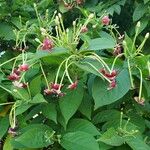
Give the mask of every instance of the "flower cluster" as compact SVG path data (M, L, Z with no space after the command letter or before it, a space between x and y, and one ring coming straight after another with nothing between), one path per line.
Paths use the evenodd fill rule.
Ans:
M43 41L41 48L43 50L49 50L50 51L54 46L54 44L52 40L48 38L45 38Z
M62 84L55 83L51 83L48 88L45 89L44 92L45 95L53 95L57 97L62 97L66 94L61 91L61 90L63 86ZM68 89L73 90L77 88L77 83L79 82L76 81L72 83L68 86Z
M8 77L9 80L14 81L12 82L15 87L22 88L26 88L27 87L27 83L22 83L19 81L17 80L19 80L21 76L21 72L25 72L29 69L29 65L24 63L24 64L18 66L18 68L14 68L12 71L12 72Z
M101 73L107 78L111 81L109 85L108 90L110 90L116 87L116 81L117 71L116 70L112 70L111 73L110 73L103 68L99 70L100 72Z

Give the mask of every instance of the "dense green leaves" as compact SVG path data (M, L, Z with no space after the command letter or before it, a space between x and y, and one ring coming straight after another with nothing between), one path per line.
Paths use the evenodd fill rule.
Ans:
M82 84L79 84L76 90L72 91L68 91L66 95L62 98L60 99L59 104L61 112L65 120L66 125L68 121L73 115L77 110L80 105L82 101L84 91L83 86Z
M111 39L110 41L110 38L98 38L96 39L91 39L93 40L89 41L89 45L88 49L91 50L96 50L109 49L114 48L116 43L114 43L116 42Z
M99 150L99 146L95 139L90 135L89 134L84 132L79 131L77 132L73 132L67 133L62 137L61 142L60 144L67 150L78 150L76 149L81 150Z
M116 79L117 86L113 89L109 90L107 89L108 87L108 83L97 77L96 77L94 81L92 91L93 89L92 93L95 103L95 109L99 108L98 107L110 104L118 100L124 96L129 90L130 88L130 84L129 75L127 69L125 69L121 71L118 75Z
M90 122L86 120L82 119L72 119L71 121L70 119L68 126L67 127L67 131L74 132L78 131L82 131L90 134L94 136L101 134L99 132L94 125Z
M7 131L7 130L9 126L9 120L7 115L6 117L0 118L0 129L1 127L0 134L0 139L2 139L2 138Z
M51 128L46 125L38 124L36 125L30 125L26 128L24 128L20 135L14 139L15 141L24 146L28 148L37 148L46 147L51 144L52 144L52 142L50 138L49 140L49 136L52 135L53 131Z

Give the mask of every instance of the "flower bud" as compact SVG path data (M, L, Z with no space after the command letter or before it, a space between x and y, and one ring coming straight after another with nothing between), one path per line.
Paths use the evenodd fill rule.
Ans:
M94 18L94 13L92 13L87 17L90 19Z
M149 33L146 33L145 38L148 39L149 37Z
M139 20L136 26L138 28L140 28L141 24Z

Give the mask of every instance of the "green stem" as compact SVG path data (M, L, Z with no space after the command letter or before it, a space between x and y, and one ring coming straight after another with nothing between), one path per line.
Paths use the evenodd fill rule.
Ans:
M129 74L130 78L131 86L132 90L134 87L133 78L132 77L131 68L130 64L129 59L127 59L128 67Z
M45 80L48 90L50 90L49 84L47 78L46 79L46 74L45 73L42 65L40 61L40 64L41 70Z
M118 58L122 56L123 55L125 54L123 53L118 55L117 55L114 60L111 68L111 72L112 72L116 62Z
M0 67L1 67L6 64L18 58L20 55L19 56L12 58L8 60L1 64L0 63Z
M64 62L63 60L61 64L60 64L56 74L55 83L59 82L58 81L58 77L59 77L60 70L62 66L66 60L65 58Z
M0 89L1 88L11 94L12 94L12 92L4 87L0 85Z
M104 78L110 83L112 82L100 72L95 66L88 62L82 62L88 64L89 65L96 71Z
M9 102L5 103L1 103L0 106L9 105L16 103L14 102Z
M142 92L143 79L143 77L142 72L140 68L136 66L137 70L138 69L140 73L140 83L139 96L139 102L141 100Z

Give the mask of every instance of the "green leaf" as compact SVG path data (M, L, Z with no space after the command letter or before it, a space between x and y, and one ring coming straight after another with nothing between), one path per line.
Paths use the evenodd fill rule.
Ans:
M123 138L119 136L114 128L111 128L107 130L98 140L105 143L106 144L113 146L119 146L123 144L124 142Z
M54 47L50 53L50 51L38 50L35 55L36 60L37 59L45 57L56 56L63 55L61 54L67 53L67 49L66 49L62 47L55 47L55 49Z
M121 98L129 91L130 87L130 82L129 75L127 69L125 69L121 71L118 75L116 79L117 86L114 88L110 90L107 90L108 86L109 86L108 82L104 81L101 79L97 77L98 78L95 78L92 90L92 94L95 102L95 109L96 109L102 106L110 104L120 99Z
M42 94L37 94L37 95L33 97L33 99L29 102L33 104L44 103L46 102L47 104L47 102L44 98Z
M116 44L115 41L109 38L95 38L97 39L93 39L89 41L89 45L88 49L90 50L94 50L109 49L114 48Z
M30 82L30 90L32 95L34 96L39 93L41 92L41 75L40 75L36 77Z
M24 131L21 135L16 137L14 140L24 146L28 148L39 148L46 147L51 144L52 144L52 141L47 139L49 134L49 136L52 134L53 130L49 127L46 125L38 124L36 125L27 125L29 126L21 130Z
M83 86L82 84L78 84L78 85L77 89L76 89L72 91L68 91L65 96L60 99L59 104L61 112L65 120L66 125L68 121L73 115L77 110L79 107L82 101L83 97L84 89L83 91Z
M1 128L0 133L0 139L2 139L2 138L5 134L6 133L9 126L9 121L8 116L4 116L6 117L0 118L0 130Z
M15 39L15 35L14 35L12 26L11 26L8 24L4 23L0 23L0 38L3 38L5 40L14 40Z
M41 110L43 115L47 118L54 121L56 124L57 122L57 113L55 104L51 103L47 103L49 104L43 104L42 106L42 110Z
M118 119L119 121L120 117L120 112L116 110L105 110L101 112L99 112L93 117L93 121L95 125L96 124L104 122L111 120L115 120Z
M150 150L150 146L149 146L146 144L141 136L131 137L129 136L125 138L126 143L134 150Z
M3 150L14 150L12 145L11 144L11 136L7 136L7 138L6 138L4 143Z
M88 120L80 119L74 119L70 120L67 127L67 131L72 132L80 131L91 134L91 135L95 136L100 134L96 127L90 122Z
M133 20L134 22L137 21L142 18L145 13L146 13L147 9L145 5L141 4L139 4L135 9L133 15Z
M95 139L89 134L88 134L84 132L79 131L77 132L66 133L62 138L61 141L61 143L60 143L62 147L63 147L67 150L99 150L99 146Z
M79 111L90 120L91 118L91 116L93 105L91 98L87 93L85 93L83 99L79 108Z

